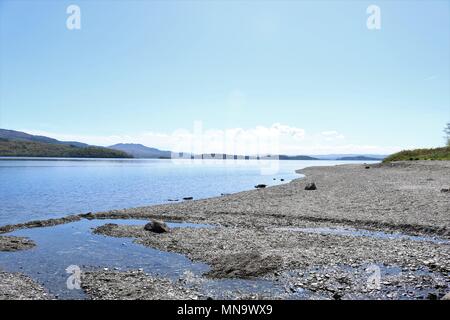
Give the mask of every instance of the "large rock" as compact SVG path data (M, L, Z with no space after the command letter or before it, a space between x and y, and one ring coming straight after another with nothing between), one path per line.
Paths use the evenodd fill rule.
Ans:
M305 187L305 190L316 190L317 188L314 182L310 182L312 183L308 183Z
M441 298L441 300L446 300L450 301L450 292L448 293Z
M205 274L209 277L214 278L257 278L275 271L281 267L283 262L281 257L276 255L263 256L257 252L242 252L238 253L226 254L222 256L215 258L211 263L212 270Z
M266 188L268 186L265 184L259 184L254 187L258 189Z
M156 220L151 220L151 222L147 223L144 227L145 230L157 233L162 233L169 232L170 230L168 226L162 221Z

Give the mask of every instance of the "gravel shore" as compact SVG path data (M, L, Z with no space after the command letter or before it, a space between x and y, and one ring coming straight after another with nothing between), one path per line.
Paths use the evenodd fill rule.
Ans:
M285 184L263 189L247 191L215 198L146 207L142 207L83 215L86 218L158 218L169 221L183 221L209 223L230 226L261 228L277 226L339 225L421 234L438 235L450 238L450 193L440 191L450 187L450 161L419 161L369 165L367 170L365 165L341 165L329 167L311 167L297 171L307 176L303 179L297 179ZM316 182L317 190L303 190L310 181Z
M84 290L92 300L113 300L117 299L124 300L195 300L199 297L198 293L166 279L152 277L139 270L121 272L115 271L98 271L84 272L81 283Z
M24 275L17 273L10 273L4 272L0 270L0 300L44 300L53 299L53 297L41 286L28 277Z
M369 165L346 165L331 167L314 167L300 170L306 177L280 186L245 192L217 198L167 205L130 209L92 215L97 218L108 217L158 218L168 221L180 220L213 224L214 228L195 229L191 228L173 229L170 233L158 234L145 231L142 226L127 226L111 224L98 228L94 232L117 237L134 237L138 243L154 248L185 254L192 260L205 262L211 266L211 271L204 276L215 278L263 278L285 281L287 287L295 291L297 286L315 293L320 293L322 298L377 298L381 299L404 298L440 298L449 290L450 278L450 246L448 240L450 236L450 194L440 191L450 183L450 162L419 162ZM381 275L388 277L381 290L365 290L368 275L366 269L371 266L376 266L382 270L399 270L396 274ZM363 229L374 231L374 236L358 236L320 233L321 228L332 228ZM317 190L304 190L307 183L313 181L317 186ZM415 238L404 238L405 234L423 236ZM299 232L303 227L318 232ZM347 280L344 286L339 280L344 275ZM312 280L303 276L312 272ZM380 231L385 232L384 237L378 237ZM439 237L443 242L432 242Z
M450 193L444 190L450 188L450 161L419 161L369 165L342 165L331 167L311 167L298 171L306 176L283 185L237 193L209 199L72 216L67 219L56 219L0 228L4 232L21 228L49 226L81 219L131 218L211 224L211 228L174 228L170 232L159 234L144 230L143 226L107 224L92 231L106 236L134 238L137 243L157 249L184 254L192 260L207 263L212 270L203 275L204 279L267 279L283 285L288 298L298 298L299 291L305 299L440 299L450 290ZM137 272L98 272L89 272L84 277L83 285L89 297L96 299L106 298L119 299L135 298L144 299L205 297L162 279L156 279ZM376 288L368 284L373 273L378 274ZM314 182L318 190L304 190L309 182ZM165 295L163 287L170 288L171 296ZM149 293L143 293L147 287L155 288Z

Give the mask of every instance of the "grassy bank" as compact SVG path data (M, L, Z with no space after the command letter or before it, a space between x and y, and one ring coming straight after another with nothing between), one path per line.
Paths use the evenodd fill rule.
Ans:
M450 160L450 147L449 146L440 148L423 149L405 150L391 155L384 159L383 162L398 161L402 161L425 160Z

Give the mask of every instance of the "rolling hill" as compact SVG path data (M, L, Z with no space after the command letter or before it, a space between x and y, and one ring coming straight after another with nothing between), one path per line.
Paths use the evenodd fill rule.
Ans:
M11 141L20 141L37 142L54 144L71 145L78 147L88 147L89 145L84 143L73 141L59 141L59 140L43 136L36 135L32 135L24 132L4 129L0 129L0 138L2 138Z
M12 141L2 138L0 140L0 156L23 157L65 157L88 158L133 158L126 153L119 151L106 148L92 146L82 147L77 147L73 145L55 144L38 142L22 141Z
M103 147L91 146L87 144L74 141L60 141L49 137L32 135L19 131L0 129L0 156L7 157L68 157L91 158L132 158L132 156L124 152Z
M129 154L136 158L164 158L166 159L171 158L171 151L167 151L161 150L155 148L147 147L141 144L124 143L120 143L108 147L108 148L128 153Z

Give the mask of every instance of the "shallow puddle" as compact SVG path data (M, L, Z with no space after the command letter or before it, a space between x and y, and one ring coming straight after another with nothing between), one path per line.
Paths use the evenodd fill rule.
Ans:
M421 241L430 242L438 244L450 244L450 241L445 239L435 237L427 236L416 236L408 235L400 233L387 233L380 231L374 231L362 229L349 228L343 227L336 227L332 228L328 227L308 228L286 227L281 228L277 228L277 230L289 231L298 232L320 234L340 235L344 236L359 237L365 237L381 239L404 239L414 241Z
M250 294L270 291L273 294L285 292L283 288L271 281L259 280L207 280L199 277L210 268L206 264L193 262L181 254L161 251L133 243L133 239L127 238L116 238L93 234L92 229L107 223L111 223L131 225L143 225L149 221L142 220L101 219L103 220L84 220L52 227L24 229L9 233L8 235L27 237L35 241L36 247L29 250L13 252L0 252L0 267L6 271L24 273L43 285L53 294L62 299L85 299L86 296L82 290L68 289L66 283L69 275L65 270L72 265L78 266L82 270L87 270L95 268L107 268L111 270L133 270L140 269L149 274L174 280L186 278L186 273L191 274L192 281L206 295L225 298L233 297L230 292L237 292ZM181 223L168 223L169 227L174 228L186 227L195 228L208 228L214 226L203 224Z

